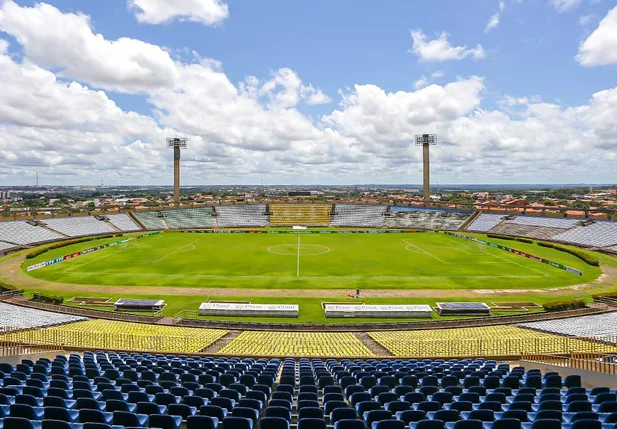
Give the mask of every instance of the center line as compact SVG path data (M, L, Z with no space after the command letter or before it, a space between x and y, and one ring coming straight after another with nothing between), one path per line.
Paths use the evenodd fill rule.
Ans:
M297 238L297 270L296 277L299 277L300 273L300 235L298 235Z

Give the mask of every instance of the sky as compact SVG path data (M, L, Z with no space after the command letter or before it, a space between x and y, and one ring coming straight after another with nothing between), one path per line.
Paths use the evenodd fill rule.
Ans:
M431 182L444 184L577 183L617 183L617 5L609 0L449 0L432 1L386 0L88 0L0 0L0 186L32 185L38 172L40 184L77 185L170 185L173 179L173 155L165 146L166 137L187 137L189 146L182 154L182 184L304 184L421 183L422 176L421 150L412 144L415 134L437 133L438 145L431 148Z

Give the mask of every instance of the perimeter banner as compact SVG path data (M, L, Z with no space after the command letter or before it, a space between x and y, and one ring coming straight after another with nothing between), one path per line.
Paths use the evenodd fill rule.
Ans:
M69 254L47 261L43 262L33 265L27 267L28 272L43 268L52 265L90 253L96 251L121 244L132 240L132 238L128 238L122 240L113 242L90 248L77 252Z
M426 232L424 231L415 231L393 230L343 230L339 231L335 230L181 230L182 233L218 234L290 234L294 235L317 234L394 234L418 232Z
M584 275L581 271L571 267L542 258L522 251L498 244L486 241L481 239L452 232L445 231L444 234L472 241L509 252L538 262L546 264L559 269L564 270L576 275L580 276Z
M138 236L137 238L139 239L148 237L161 234L163 232L161 231L156 231L154 232L146 233Z

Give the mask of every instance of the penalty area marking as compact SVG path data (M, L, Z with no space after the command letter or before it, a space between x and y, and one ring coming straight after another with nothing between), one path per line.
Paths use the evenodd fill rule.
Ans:
M439 258L423 249L416 245L408 241L403 239L402 241L406 243L408 245L406 248L407 251L407 247L411 246L424 253L445 264L449 264L448 263Z
M186 245L181 247L178 249L163 256L154 262L158 262L174 254L178 253L187 252L195 249L194 243L195 243L200 240L198 239L197 239L192 242ZM185 250L184 249L190 247L188 246L192 246L193 247Z

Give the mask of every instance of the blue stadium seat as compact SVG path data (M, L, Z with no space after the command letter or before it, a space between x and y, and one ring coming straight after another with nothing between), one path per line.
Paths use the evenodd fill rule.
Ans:
M454 429L483 429L483 422L482 422L478 420L460 420L456 422L455 422L453 426L451 427Z
M260 429L289 429L290 424L288 420L284 418L278 417L265 417L260 420ZM210 428L206 427L202 428L203 427L199 427L189 428L187 425L187 429L216 429L216 427Z
M492 424L492 428L490 429L521 429L521 421L517 419L509 418L504 418L496 420Z
M222 429L253 429L253 422L251 419L240 417L227 417L222 420Z
M182 418L179 416L173 416L166 414L154 414L149 416L149 426L164 429L180 429L182 422Z
M113 414L113 424L126 427L143 427L147 424L148 420L148 416L146 415L123 411L114 411Z
M326 421L324 419L304 418L306 419L299 420L297 425L297 429L327 429ZM236 429L241 429L239 428L233 428Z
M212 405L204 405L199 410L199 414L212 417L216 417L220 422L228 415L228 410L224 408L218 406Z
M444 429L445 427L445 422L438 420L422 420L416 423L410 423L409 428L412 429Z
M32 421L26 418L16 417L7 417L2 420L3 429L39 429L42 427L41 422L36 421Z
M61 407L46 407L42 410L44 410L43 419L48 420L56 420L63 421L71 423L77 421L79 417L79 411L71 411Z

